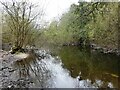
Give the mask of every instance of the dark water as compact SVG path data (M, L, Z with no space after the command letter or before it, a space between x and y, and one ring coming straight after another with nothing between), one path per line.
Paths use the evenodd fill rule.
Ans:
M75 46L71 47L62 47L58 54L60 57L66 69L67 68L69 70L72 77L75 77L79 75L79 72L81 72L82 79L88 79L92 80L93 83L96 80L100 80L104 81L103 87L107 87L106 84L106 83L111 82L114 86L115 87L119 87L120 89L120 57L119 57L115 55L109 55L111 54L107 55L102 53L100 53L96 51L92 51L88 49L79 47L74 47Z

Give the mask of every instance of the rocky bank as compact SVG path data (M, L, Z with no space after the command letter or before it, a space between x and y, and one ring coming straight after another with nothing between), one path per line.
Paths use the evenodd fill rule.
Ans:
M13 77L16 76L17 73L19 77L19 73L17 69L17 68L14 67L13 69L13 66L14 62L23 59L21 58L25 58L25 56L26 55L22 54L24 56L20 57L20 55L18 55L12 54L6 51L0 50L0 87L3 88L23 88L32 87L33 85L33 83L29 78Z

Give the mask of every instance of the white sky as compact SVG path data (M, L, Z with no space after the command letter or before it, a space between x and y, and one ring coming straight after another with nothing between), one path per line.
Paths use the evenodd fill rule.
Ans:
M74 3L78 3L78 0L28 0L31 2L36 3L44 9L45 13L45 18L46 20L50 20L56 17L58 17L62 14L69 9L70 5ZM42 7L41 5L42 3Z
M54 18L58 17L63 14L63 13L69 9L70 5L74 3L78 3L78 0L25 0L27 1L29 1L36 4L40 7L44 9L45 15L45 20L49 21L53 19ZM13 0L0 0L0 1L4 2L2 1L9 2ZM24 0L14 0L17 1L24 1Z

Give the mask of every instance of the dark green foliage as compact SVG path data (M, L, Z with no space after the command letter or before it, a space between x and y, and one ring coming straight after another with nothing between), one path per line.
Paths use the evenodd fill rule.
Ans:
M118 34L118 26L119 22L118 15L119 17L118 12L119 8L118 7L118 3L111 2L93 2L89 3L85 2L79 2L79 4L78 5L72 4L74 5L71 5L70 9L67 13L63 14L59 22L57 22L56 26L53 21L52 24L51 22L49 29L43 34L45 34L44 38L47 37L49 37L48 41L58 45L59 44L67 43L76 42L80 43L84 45L88 45L91 43L89 42L95 43L101 46L109 48L117 48L119 44L118 43L118 37L119 39L117 32Z

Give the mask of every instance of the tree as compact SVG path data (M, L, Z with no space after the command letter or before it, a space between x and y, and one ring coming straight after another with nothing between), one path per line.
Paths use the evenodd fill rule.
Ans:
M96 14L97 18L96 16L96 21L94 22L95 21L88 22L90 23L86 26L87 28L88 30L89 28L89 35L92 42L97 44L103 47L110 48L117 48L118 42L118 36L117 38L118 32L118 21L119 23L118 19L118 15L119 17L118 12L118 3L116 2L108 2L106 7L105 5L105 9L106 11L102 13L104 14Z
M119 24L120 20L120 2L118 2L118 49L120 53L120 22Z
M36 6L34 4L26 2L27 1L23 2L19 2L13 1L8 3L6 2L1 2L1 3L3 6L6 13L4 14L6 14L5 17L5 23L6 23L8 27L8 31L11 35L11 41L13 46L15 46L15 48L20 49L21 49L27 45L29 44L29 42L33 41L33 36L38 30L38 25L35 24L36 19L40 14L41 13L34 14L36 13L32 10L34 10Z

